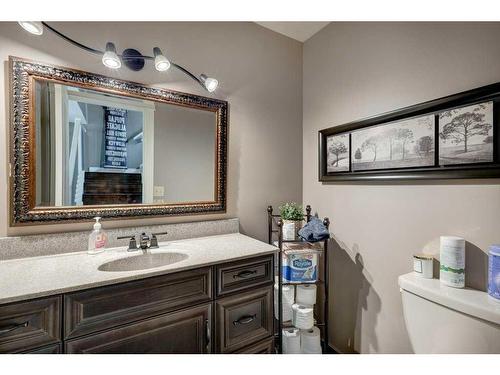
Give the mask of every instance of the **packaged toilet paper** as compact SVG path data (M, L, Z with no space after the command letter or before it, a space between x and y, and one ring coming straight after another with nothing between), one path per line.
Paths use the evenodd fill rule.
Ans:
M488 294L492 297L500 302L500 245L491 245L489 251L488 284Z
M313 282L317 281L318 253L317 251L305 249L306 250L291 250L283 252L282 273L284 279L288 282Z

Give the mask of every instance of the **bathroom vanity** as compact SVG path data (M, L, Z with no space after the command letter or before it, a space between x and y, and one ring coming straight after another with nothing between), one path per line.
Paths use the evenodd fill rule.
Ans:
M276 248L237 233L161 243L160 248L148 254L127 253L126 248L108 249L105 253L93 256L82 252L11 260L0 262L0 352L5 353L274 353L273 318L273 261ZM170 258L165 254L183 254L163 266L151 262L151 258Z

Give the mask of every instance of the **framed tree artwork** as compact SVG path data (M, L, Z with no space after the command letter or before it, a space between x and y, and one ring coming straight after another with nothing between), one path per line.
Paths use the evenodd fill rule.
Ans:
M389 169L428 166L434 166L434 137L435 133L434 116L422 116L402 121L380 125L359 130L352 133L352 149L355 150L352 165L353 171L366 170Z
M452 95L346 124L319 130L319 181L326 182L360 180L437 179L500 178L500 157L499 153L500 137L500 82L494 84Z
M441 112L439 116L439 165L445 165L493 162L494 157L493 152L493 101L473 105Z
M327 169L329 173L334 172L349 171L350 165L350 153L349 134L341 134L327 137Z

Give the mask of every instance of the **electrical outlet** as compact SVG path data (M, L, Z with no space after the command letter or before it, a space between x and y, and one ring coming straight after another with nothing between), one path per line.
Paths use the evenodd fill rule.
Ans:
M154 186L153 193L153 195L157 197L160 196L164 196L164 186Z
M347 344L348 348L351 348L351 338L348 338Z

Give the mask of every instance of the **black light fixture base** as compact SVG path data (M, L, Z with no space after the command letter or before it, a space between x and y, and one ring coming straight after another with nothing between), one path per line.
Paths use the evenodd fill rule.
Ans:
M142 70L145 64L145 60L142 54L138 51L134 49L130 48L124 50L121 57L122 57L122 61L126 67L134 71L138 71Z

